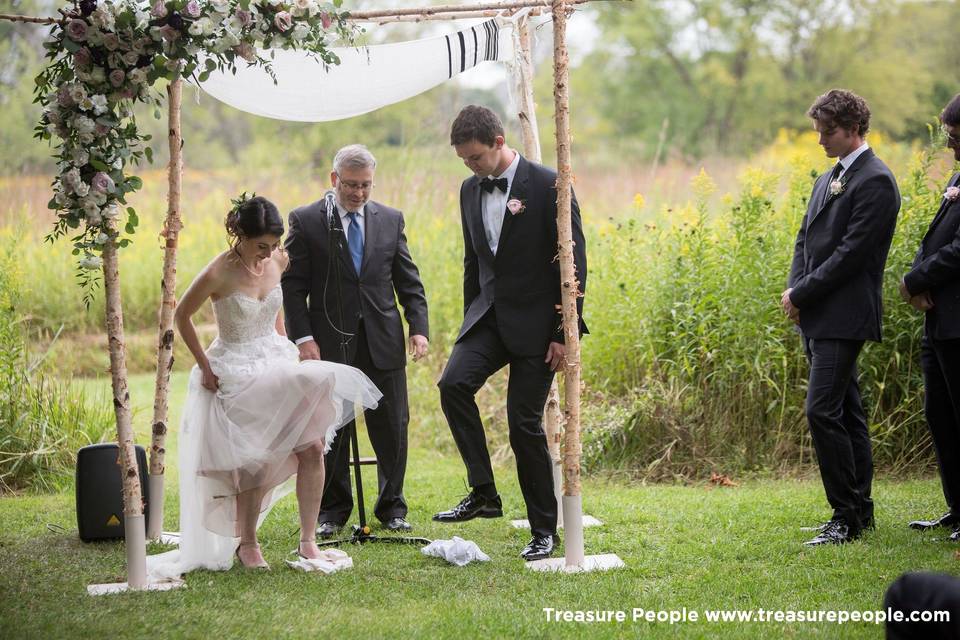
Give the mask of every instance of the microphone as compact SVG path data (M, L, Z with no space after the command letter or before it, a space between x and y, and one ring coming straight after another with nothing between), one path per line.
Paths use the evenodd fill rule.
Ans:
M335 195L333 190L327 190L324 195L325 207L328 225L328 228L333 229L334 227L334 217L336 210Z

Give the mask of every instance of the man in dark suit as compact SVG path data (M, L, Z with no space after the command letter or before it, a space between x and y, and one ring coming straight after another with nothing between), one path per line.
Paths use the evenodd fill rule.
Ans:
M454 347L439 383L442 408L468 472L471 493L452 509L435 514L434 521L451 522L502 515L502 505L495 482L475 394L492 374L509 364L510 372L506 401L510 441L533 536L520 555L529 561L549 556L554 550L558 506L553 492L552 463L542 425L543 408L555 372L564 359L558 253L556 172L522 158L505 143L503 124L490 109L473 105L463 108L451 127L451 145L474 175L463 182L460 193L461 220L464 239L464 319ZM576 271L583 292L587 276L585 245L578 205L573 197L572 222ZM582 296L577 303L582 317ZM587 332L581 320L580 331Z
M937 527L952 527L951 540L960 540L960 172L950 178L937 211L923 239L912 268L903 278L900 288L902 297L920 311L925 311L925 330L921 350L921 364L925 385L925 414L936 452L944 493L949 511L939 519L914 521L908 526L922 530ZM947 104L940 117L947 139L947 146L953 151L955 159L960 161L960 93Z
M839 160L832 170L817 179L798 233L787 290L782 293L781 303L786 314L798 324L810 366L806 412L824 486L833 515L805 545L840 544L857 538L863 529L873 527L873 504L871 496L873 465L869 431L858 384L857 359L865 340L881 340L882 277L900 206L900 196L893 174L874 154L864 139L869 127L870 112L865 100L846 90L832 90L818 98L808 111L827 156Z
M324 199L294 210L289 214L289 231L285 244L291 264L282 277L287 334L298 346L302 360L319 359L341 362L341 338L347 338L346 363L363 370L384 394L378 407L365 413L370 440L377 457L379 493L373 512L389 531L410 531L403 489L407 455L408 401L405 368L404 334L397 299L403 307L410 331L409 350L415 361L426 355L428 347L428 314L424 288L407 246L402 212L371 200L376 160L363 145L349 145L337 153L330 176L336 209L329 221ZM323 496L317 533L324 538L332 537L343 527L353 508L349 471L349 446L346 438L338 438L326 458L328 484ZM329 227L332 223L345 239L331 250ZM342 291L343 327L339 326L337 291ZM335 281L334 261L339 263L340 281Z

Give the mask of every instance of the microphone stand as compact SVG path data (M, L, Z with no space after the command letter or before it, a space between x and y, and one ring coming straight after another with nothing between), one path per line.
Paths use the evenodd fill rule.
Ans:
M430 545L430 540L420 537L393 536L385 537L371 535L371 530L366 521L356 418L344 427L350 439L352 458L356 489L359 525L352 525L350 538L319 541L317 547L340 545L346 543L361 544L369 542ZM328 220L328 254L336 286L336 304L339 327L335 327L338 334L341 359L342 364L348 364L347 353L347 342L356 334L348 334L344 329L341 258L343 247L344 231L335 205L331 202L332 198L327 198L326 209ZM338 449L343 443L342 437L335 445Z

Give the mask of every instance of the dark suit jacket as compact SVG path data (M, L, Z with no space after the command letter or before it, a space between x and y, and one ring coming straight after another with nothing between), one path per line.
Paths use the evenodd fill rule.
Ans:
M518 215L505 211L496 257L491 251L485 235L482 217L480 180L474 175L463 182L460 193L460 203L464 241L464 319L457 341L461 339L493 305L500 335L507 349L515 356L545 355L550 341L563 342L562 317L557 308L561 300L558 249L556 172L520 157L508 199L518 199L525 205ZM575 264L581 292L585 291L587 276L586 250L578 204L574 195L572 202L572 226ZM583 300L581 296L577 301L581 333L588 333L582 318Z
M329 234L324 200L293 210L289 215L289 230L285 244L291 262L281 281L284 297L285 322L289 338L293 341L312 333L318 344L323 358L332 361L340 361L340 336L330 323L338 324L336 300L337 290L331 259L340 260L344 323L343 331L355 334L362 316L372 363L380 370L401 369L406 363L405 341L397 300L403 307L411 335L428 336L428 317L426 297L418 270L409 253L404 232L404 220L400 211L373 201L367 203L364 210L364 248L360 274L356 274L345 239L331 257L328 247ZM348 362L354 362L356 351L356 338L348 343ZM340 217L335 213L335 224L340 227Z
M908 290L914 295L929 291L935 306L926 313L926 329L929 336L936 340L960 339L960 199L951 201L944 198L923 239L911 270L904 278ZM960 186L960 172L951 178L947 186Z
M816 339L881 340L883 273L901 202L898 187L890 170L869 148L857 158L841 179L845 188L837 195L829 195L830 173L822 175L816 182L797 236L788 287L794 288L789 298L800 311L800 328L804 336Z

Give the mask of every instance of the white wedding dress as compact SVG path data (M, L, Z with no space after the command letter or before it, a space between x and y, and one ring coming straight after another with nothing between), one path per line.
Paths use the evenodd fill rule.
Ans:
M293 489L293 478L298 467L295 453L322 438L328 451L338 429L354 418L355 405L374 409L382 395L364 373L350 366L323 361L298 361L298 348L276 332L275 321L283 300L279 284L261 300L238 292L213 302L219 335L206 351L212 369L219 379L219 390L214 394L201 386L201 372L196 365L191 371L179 436L180 512L180 548L147 558L148 573L153 580L174 579L193 569L225 570L231 568L238 541L236 499L237 493L259 487L264 491L258 527L274 503Z

